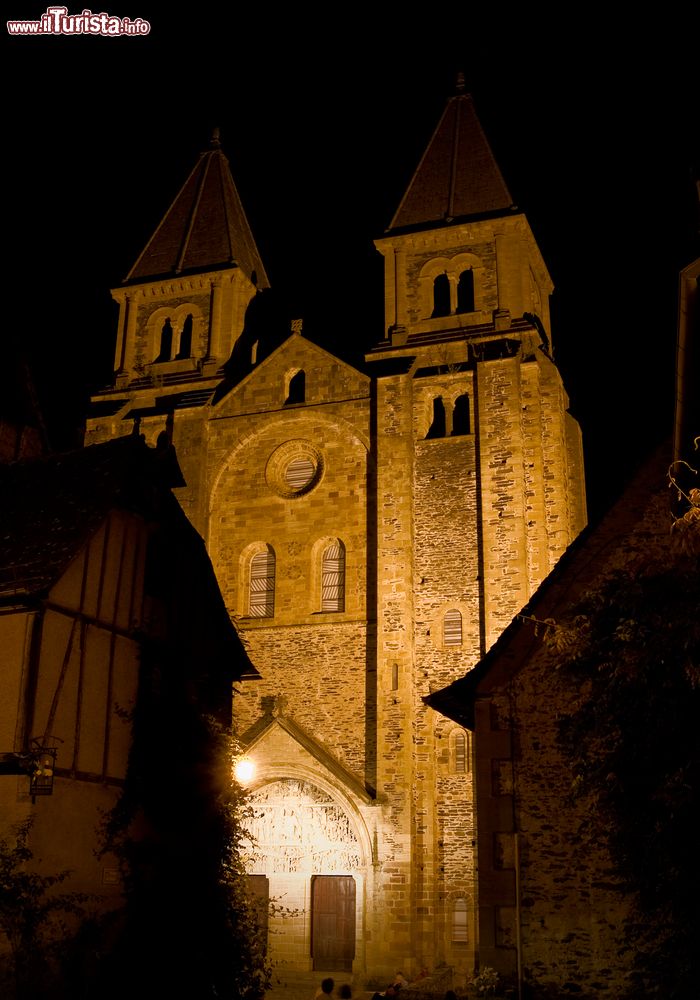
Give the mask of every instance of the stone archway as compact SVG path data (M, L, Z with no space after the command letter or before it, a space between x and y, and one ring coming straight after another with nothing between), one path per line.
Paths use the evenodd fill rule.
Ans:
M335 967L351 970L356 938L356 913L349 920L347 908L348 886L352 882L352 900L361 899L361 893L355 891L363 883L364 854L349 814L328 792L311 782L294 778L280 778L258 788L249 796L250 817L246 823L251 838L242 845L248 875L267 878L271 903L269 952L276 964L305 971L318 966L318 955L341 954ZM328 909L328 892L324 894L323 932L313 908L319 905L319 878L332 887L333 880L343 880L345 890L337 896L344 901L335 921Z

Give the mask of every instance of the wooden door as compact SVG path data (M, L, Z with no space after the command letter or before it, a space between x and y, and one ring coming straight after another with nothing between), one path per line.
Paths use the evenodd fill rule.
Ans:
M352 972L352 963L355 953L355 917L356 895L354 879L350 876L313 876L312 881L312 953L314 970L345 971Z

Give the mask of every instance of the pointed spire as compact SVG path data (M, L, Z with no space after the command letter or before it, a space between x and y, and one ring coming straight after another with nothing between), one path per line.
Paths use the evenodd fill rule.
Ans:
M485 214L507 212L514 208L513 201L476 114L470 94L465 92L464 74L460 72L457 77L455 95L449 99L440 121L414 174L388 230L442 223Z
M228 161L221 148L219 128L214 128L208 150L201 153L198 161L127 277L127 282L175 275L185 272L212 270L237 265L259 289L270 286L233 179Z

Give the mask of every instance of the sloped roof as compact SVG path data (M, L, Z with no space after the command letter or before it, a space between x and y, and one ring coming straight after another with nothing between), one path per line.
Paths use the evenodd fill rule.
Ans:
M172 447L150 449L140 436L127 436L64 454L0 466L0 603L17 604L43 597L113 509L129 510L158 525L158 532L151 535L150 547L158 566L150 563L149 578L168 608L168 635L181 656L194 662L223 664L230 678L258 676L227 613L204 542L187 518L169 487L184 484Z
M270 286L230 170L229 162L221 149L216 132L209 149L204 151L143 251L127 276L126 282L176 275L186 272L210 270L237 265L260 290Z
M512 197L506 185L475 111L471 95L459 92L450 99L387 231L448 222L474 216L511 211L515 208Z
M532 618L540 622L566 614L590 587L602 578L606 568L622 545L629 545L629 537L646 514L651 500L664 486L672 449L668 442L653 453L624 491L619 499L595 526L588 526L572 543L523 609L515 617L482 659L464 677L422 699L427 705L469 729L474 729L474 706L478 696L505 684L527 664L530 658L540 647L542 639L533 627ZM636 545L643 551L647 543L646 536L641 533Z
M44 592L54 583L83 544L100 525L110 509L115 507L144 508L154 476L149 450L140 438L126 437L72 452L0 466L0 596L38 594Z

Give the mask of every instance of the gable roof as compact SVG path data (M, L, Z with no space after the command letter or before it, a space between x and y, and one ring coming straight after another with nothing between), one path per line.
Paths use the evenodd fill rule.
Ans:
M268 288L269 283L230 170L229 162L221 150L217 130L208 150L204 151L143 251L126 277L126 282L176 275L186 272L211 270L237 265L258 288Z
M615 556L645 516L652 498L663 488L670 459L670 443L666 443L648 459L618 500L596 525L586 528L569 547L526 605L515 617L482 659L463 677L446 687L423 698L424 703L469 729L474 729L474 706L478 697L505 684L527 664L542 642L532 620L540 622L566 614L590 587L600 580ZM637 545L644 551L646 536L640 535Z
M79 549L102 522L110 509L117 507L144 512L153 507L152 490L156 482L164 486L175 485L170 476L163 477L157 454L138 437L128 436L72 452L0 466L0 596L42 594L55 582Z
M471 95L460 92L449 99L448 103L387 231L444 223L475 216L513 211L515 206L475 111Z
M249 362L244 366L239 358L237 363L227 363L224 367L226 374L225 378L217 387L211 405L219 405L233 390L257 377L258 373L277 361L292 348L301 343L310 355L316 354L325 364L339 365L351 372L359 381L369 383L370 377L365 373L313 341L300 332L294 332L285 337L280 343L270 343L268 353L264 353L254 365Z
M158 564L158 572L149 571L152 584L158 578L157 586L169 609L169 634L180 655L194 663L199 661L223 664L231 678L259 676L248 657L227 612L203 540L190 523L169 487L184 484L172 447L150 449L140 436L131 435L60 455L0 466L0 604L16 605L44 597L113 509L128 510L159 526L153 555Z
M272 715L265 715L243 735L241 742L247 755L251 755L277 732L282 731L307 754L316 761L350 792L357 798L366 804L373 802L375 798L374 790L369 790L363 781L334 756L326 747L310 734L291 717L274 708Z

